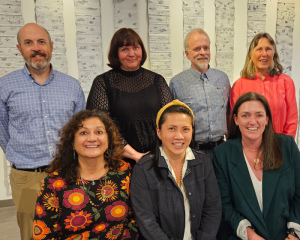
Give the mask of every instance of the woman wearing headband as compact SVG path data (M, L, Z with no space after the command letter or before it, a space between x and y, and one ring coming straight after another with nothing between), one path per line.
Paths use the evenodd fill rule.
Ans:
M202 152L197 152L189 147L194 137L194 116L192 110L186 105L178 100L174 100L163 107L158 113L156 121L157 127L157 134L156 145L150 154L146 155L135 165L131 186L131 198L134 211L139 228L143 236L147 239L153 240L174 239L182 239L186 240L195 239L215 239L219 226L221 215L221 203L219 190L210 158Z

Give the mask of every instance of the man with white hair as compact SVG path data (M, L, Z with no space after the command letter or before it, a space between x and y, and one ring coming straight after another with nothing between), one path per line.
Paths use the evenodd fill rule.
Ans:
M71 117L79 111L85 109L85 98L79 82L75 79L67 75L54 70L50 62L53 49L53 43L49 34L45 29L34 23L30 23L23 26L19 31L17 36L18 42L17 47L24 58L25 62L24 68L13 72L0 78L0 145L12 167L11 171L10 180L12 191L12 198L17 210L17 218L22 240L26 240L33 239L33 223L36 199L41 188L43 180L46 175L44 171L46 167L52 160L52 155L55 150L58 137L58 132ZM54 195L44 201L50 206L55 208L58 203Z
M174 97L174 99L178 99L188 105L193 110L195 117L195 149L200 150L208 154L212 160L213 154L213 148L224 141L224 137L227 133L227 125L229 117L230 109L229 103L230 85L228 77L225 73L219 70L211 68L209 65L210 59L210 40L206 32L200 28L191 30L187 35L184 41L185 52L186 56L191 62L191 68L188 69L178 74L171 79L169 86Z

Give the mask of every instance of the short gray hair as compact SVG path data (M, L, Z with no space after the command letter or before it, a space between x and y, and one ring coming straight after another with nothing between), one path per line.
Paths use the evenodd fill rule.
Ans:
M196 29L192 29L186 36L184 40L184 47L186 51L189 47L189 44L190 36L192 33L197 32L197 33L206 35L209 40L210 43L210 39L208 35L203 29L199 28L194 28Z

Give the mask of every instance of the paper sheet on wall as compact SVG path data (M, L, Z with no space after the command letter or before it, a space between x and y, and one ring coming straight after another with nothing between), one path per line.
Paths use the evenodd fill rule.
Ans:
M266 24L266 0L248 0L248 6L247 4L248 9L247 14L248 14L247 19L247 28L248 26L247 33L247 49L255 35L261 32L265 32Z
M216 25L215 23L216 37L216 68L224 72L228 75L230 82L233 82L234 57L234 33L235 35L234 29L235 13L234 0L215 0L215 19Z
M183 40L184 40L186 36L190 31L191 30L195 28L203 28L204 26L204 0L183 0L182 2L183 18ZM191 67L190 60L186 57L185 53L185 49L184 48L183 57L183 69L185 70Z
M148 0L148 9L149 31L149 37L150 57L151 69L155 72L162 75L166 80L168 84L172 76L171 52L170 41L170 15L169 8L170 0Z
M23 68L24 64L23 58L16 46L17 42L17 34L20 28L24 24L21 11L21 4L20 0L14 0L8 1L0 0L0 78L5 75L19 69ZM9 176L11 168L10 167L10 163L7 161L6 167L4 169L4 184L6 188L7 192L7 196L11 196L11 192ZM5 157L2 158L5 159Z
M12 1L5 1L1 0L0 3L0 77L1 77L15 70L22 68L24 64L24 61L16 46L17 42L17 34L21 26L23 26L23 20L21 12L21 2L16 0Z
M95 77L103 72L102 52L101 29L100 20L101 22L100 13L100 0L74 0L75 8L76 35L77 56L78 60L79 80L81 84L84 93L87 99L92 84Z
M135 30L137 32L138 23L137 14L137 0L114 0L114 13L115 27L115 31L119 30L118 29L126 27L127 28L131 28Z
M34 2L36 3L35 8L37 24L43 26L49 33L54 46L52 54L51 64L53 65L54 69L67 74L68 70L68 64L66 55L65 36L64 30L63 7L63 0L54 0L50 1L46 0L38 0Z
M276 41L277 49L279 56L280 62L284 69L284 73L291 76L292 67L293 51L293 32L294 28L295 10L295 2L290 0L278 0L277 11L276 34Z

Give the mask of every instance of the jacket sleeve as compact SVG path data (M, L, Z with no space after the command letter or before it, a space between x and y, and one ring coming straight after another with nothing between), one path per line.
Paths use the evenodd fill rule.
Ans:
M284 134L293 136L295 139L297 129L298 119L298 113L296 99L295 88L294 83L292 79L288 79L286 82L285 97L287 113L286 114L286 122L283 128L283 132Z
M244 220L245 219L239 212L235 210L234 205L231 198L230 190L230 186L228 182L228 178L225 177L230 174L229 173L228 171L227 173L225 168L224 170L222 163L224 163L227 161L226 156L224 153L216 153L216 150L214 150L214 159L213 157L214 168L218 184L220 189L222 204L222 213L225 220L227 222L231 225L234 230L235 234L237 231L240 221Z
M289 141L286 141L290 144L291 150L291 157L293 164L293 170L295 174L295 191L290 212L289 222L293 222L299 225L300 225L300 152L293 138L289 136Z
M202 213L202 216L200 224L200 228L197 232L197 240L203 240L207 239L208 240L215 239L219 228L222 212L220 192L212 164L209 158L208 165L206 170L205 189L205 196Z
M131 186L131 199L134 212L139 228L143 236L148 240L168 240L168 238L162 230L156 220L156 217L153 210L152 200L149 187L145 173L143 167L137 164L136 164L133 170Z

